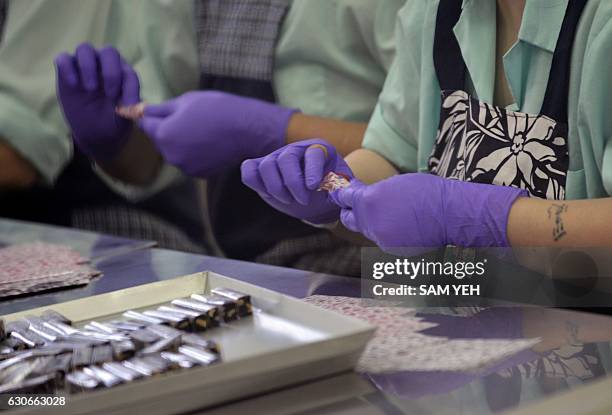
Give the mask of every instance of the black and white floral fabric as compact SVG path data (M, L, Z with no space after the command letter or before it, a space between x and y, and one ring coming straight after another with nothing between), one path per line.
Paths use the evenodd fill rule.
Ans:
M517 187L527 190L533 197L559 200L565 198L565 187L569 161L567 138L567 126L544 115L535 115L512 111L482 102L473 98L466 91L456 90L442 92L441 124L433 151L429 161L429 168L432 173L444 177L467 181Z

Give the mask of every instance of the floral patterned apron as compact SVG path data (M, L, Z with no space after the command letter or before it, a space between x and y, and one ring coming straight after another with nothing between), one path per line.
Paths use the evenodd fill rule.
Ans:
M434 48L434 62L442 93L441 115L438 134L428 166L432 173L444 177L467 181L517 187L527 190L532 197L560 200L565 198L566 179L569 163L567 114L571 52L577 25L587 0L570 0L554 54L548 83L540 114L530 114L509 110L480 101L464 91L467 69L453 31L461 13L462 0L440 0L437 18ZM598 376L602 369L598 351L591 345L576 344L557 349L534 361L497 372L504 377L509 377L517 371L521 378L558 378L575 377L582 380ZM483 307L475 307L472 313L476 313Z
M570 0L568 6L554 54L548 83L540 114L530 114L509 110L480 101L464 91L467 71L459 45L452 31L461 14L461 0L440 0L437 16L434 50L434 62L442 93L442 102L439 128L435 144L428 165L430 172L439 176L466 181L516 187L527 190L531 196L557 200L565 199L566 178L569 164L567 113L571 54L576 28L587 0Z

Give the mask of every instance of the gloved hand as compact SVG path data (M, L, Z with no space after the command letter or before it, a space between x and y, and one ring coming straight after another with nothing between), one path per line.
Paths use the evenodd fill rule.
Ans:
M216 91L199 91L187 93L159 105L147 105L140 126L154 142L166 160L190 176L208 177L216 174L227 168L237 166L246 158L261 157L285 145L286 133L290 118L297 111L266 102Z
M473 183L447 179L430 174L405 174L398 175L369 186L354 180L350 187L333 192L330 198L342 208L341 221L349 229L361 233L385 250L409 247L439 247L447 245L455 245L465 247L505 247L509 245L506 234L508 217L511 206L518 197L527 196L526 191L515 188Z
M56 57L55 62L57 73L57 94L66 119L71 129L75 144L88 156L97 160L110 160L118 154L129 137L133 127L132 122L117 115L115 110L118 105L132 105L140 102L140 86L137 74L122 58L117 50L111 47L106 47L99 50L94 49L90 44L85 43L78 46L74 55L63 53Z
M339 219L340 208L330 201L328 192L317 190L327 173L333 171L352 178L353 174L348 166L332 145L320 139L312 139L288 145L264 157L243 162L241 169L243 183L254 190L270 205L280 211L293 217L307 221L314 224L327 224L335 222Z

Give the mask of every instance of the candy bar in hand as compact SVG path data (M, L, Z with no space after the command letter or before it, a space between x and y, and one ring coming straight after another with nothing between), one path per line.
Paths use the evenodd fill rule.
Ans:
M325 177L322 182L317 191L325 191L330 192L344 188L348 187L350 184L350 179L346 176L342 174L333 172L329 172Z
M144 111L146 104L142 102L134 105L124 106L120 106L116 108L116 113L120 116L127 119L134 121L141 119L144 115Z
M239 317L244 317L252 314L252 304L250 295L246 294L234 290L218 287L220 288L213 288L211 291L212 294L230 299L236 303L238 309L238 313Z

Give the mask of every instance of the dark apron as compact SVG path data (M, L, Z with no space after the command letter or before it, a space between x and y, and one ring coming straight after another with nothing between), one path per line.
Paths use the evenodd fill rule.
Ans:
M529 114L507 110L478 100L464 91L467 72L467 68L453 30L461 14L462 0L440 0L437 16L434 46L434 63L441 90L442 102L438 135L428 165L430 171L438 176L467 181L517 187L527 190L531 196L555 200L565 199L566 178L569 165L568 130L568 102L572 48L579 21L588 0L569 0L554 54L547 86L540 114ZM521 274L526 280L541 277L538 273L528 271L523 268L516 270L492 255L487 255L488 267L498 267L496 278L515 278ZM607 307L579 307L578 310L612 315L612 309ZM445 258L449 251L443 249L438 258Z
M438 133L428 166L429 170L438 176L472 182L509 186L525 189L533 197L558 200L565 199L566 180L569 164L568 137L568 101L571 55L576 29L587 0L570 0L553 57L551 70L540 114L530 114L509 110L480 101L465 91L467 68L453 30L461 14L461 0L441 0L438 10L434 46L434 63L442 94L440 121Z
M165 221L173 225L188 236L199 245L205 246L204 227L198 207L198 195L193 179L183 180L146 199L136 203L127 200L116 193L103 182L93 170L90 161L75 148L75 153L52 187L38 185L22 190L0 190L0 217L43 223L67 227L73 226L72 219L74 210L109 208L114 206L135 209L135 213L141 210ZM132 234L132 225L126 222L121 236L142 237L138 234Z
M4 27L4 23L6 18L7 7L6 0L0 0L0 41L2 40L2 36Z
M276 101L272 83L273 68L276 44L283 20L290 3L285 0L264 0L256 2L248 0L197 0L196 5L196 23L201 69L200 89L217 90L271 102ZM320 231L272 208L253 191L241 183L240 165L235 165L215 177L208 178L208 208L214 236L224 254L231 258L253 260L273 247L283 240L311 235Z

